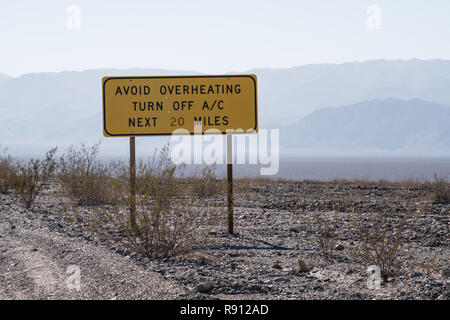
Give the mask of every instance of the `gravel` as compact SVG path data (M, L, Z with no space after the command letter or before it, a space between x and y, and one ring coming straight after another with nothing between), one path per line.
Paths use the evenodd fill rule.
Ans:
M427 199L430 190L427 184L416 185L381 183L318 182L310 181L294 182L283 181L270 183L251 183L246 190L236 194L234 211L235 217L235 235L226 234L226 217L209 235L208 239L192 252L171 258L152 261L138 255L126 248L91 233L86 226L93 209L89 207L79 207L80 215L74 219L70 210L63 210L69 201L59 193L57 184L51 184L38 199L32 210L25 209L17 202L12 193L0 196L0 299L403 299L449 299L449 205L431 203ZM411 210L416 213L415 223L407 230L408 240L404 246L400 260L402 267L398 275L382 282L380 289L368 289L366 267L356 263L353 254L358 245L358 239L350 231L356 220L364 219L360 214L374 208L381 212L388 210L398 215ZM338 237L332 259L328 260L321 256L315 232L307 223L316 211L337 225ZM222 195L204 201L205 205L219 205L226 200ZM80 270L80 288L73 288L74 270Z

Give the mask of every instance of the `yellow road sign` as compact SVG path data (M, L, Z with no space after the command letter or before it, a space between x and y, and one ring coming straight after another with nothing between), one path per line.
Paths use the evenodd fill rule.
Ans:
M218 76L163 76L141 77L104 77L102 82L103 100L103 131L105 136L135 136L158 135L171 135L177 129L185 129L187 133L213 133L210 129L215 129L225 134L229 130L236 130L247 133L257 133L257 108L256 75L220 75Z

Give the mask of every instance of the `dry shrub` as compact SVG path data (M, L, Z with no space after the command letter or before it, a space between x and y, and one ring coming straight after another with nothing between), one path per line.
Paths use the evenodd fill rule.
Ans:
M5 148L2 155L0 155L0 193L5 194L11 189L13 189L15 185L17 174L17 168L12 157L6 154L7 149Z
M413 270L417 270L428 276L437 276L442 273L446 266L448 266L448 261L449 257L450 249L446 247L442 247L435 250L434 252L426 254L418 255L412 259L410 269Z
M323 258L329 261L333 258L333 251L336 245L337 240L337 236L336 231L337 227L331 222L329 218L325 217L323 213L319 212L316 212L311 220L308 221L310 229L313 233L314 240L318 246L319 252Z
M384 212L370 211L367 213L361 213L358 220L355 224L353 231L359 242L360 246L353 252L356 262L367 267L373 265L379 266L384 281L389 277L396 276L402 266L400 258L405 247L407 239L403 235L404 232L410 225L412 215L408 212L398 215L390 211Z
M196 196L203 198L214 196L220 193L224 190L223 186L215 173L215 166L213 165L211 166L207 166L203 168L199 176L195 177L191 177L192 189Z
M160 153L158 160L139 165L136 171L137 179L136 202L136 208L134 216L130 213L134 202L130 194L129 186L124 178L117 180L116 191L124 196L125 201L110 211L102 211L97 213L94 225L94 230L130 246L133 251L152 259L164 258L189 251L197 244L203 234L207 234L208 227L213 225L218 219L217 210L201 206L194 192L184 192L184 196L180 197L180 179L177 178L176 173L180 168L172 163L168 155L168 150L166 146ZM116 232L104 232L106 225L112 226ZM129 168L123 167L123 173L129 172Z
M432 192L430 196L430 200L436 203L446 204L450 204L450 182L447 182L444 178L440 178L436 173L434 176L434 181L432 184Z
M57 166L54 156L57 148L55 147L46 153L46 156L44 160L32 159L25 165L18 165L17 175L15 181L15 191L16 195L26 208L31 208L32 204L43 188L48 182L55 170Z
M111 175L114 169L115 164L104 164L98 161L97 157L99 149L99 143L89 147L83 143L80 147L71 146L65 154L60 158L59 163L58 177L66 193L81 205L96 205L113 204L116 200L116 196L113 190L113 185L114 181Z

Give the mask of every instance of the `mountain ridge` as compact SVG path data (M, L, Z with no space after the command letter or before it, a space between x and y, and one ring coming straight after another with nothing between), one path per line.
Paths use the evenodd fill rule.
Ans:
M5 81L11 79L13 78L5 74L0 72L0 82Z
M408 154L414 153L418 155L423 151L433 151L433 154L450 154L450 106L437 104L420 99L403 100L388 98L361 102L356 104L337 107L322 108L313 112L295 124L282 128L283 136L281 144L288 148L324 149L348 151L363 150L382 150Z
M337 107L381 99L391 98L400 100L421 99L437 104L450 105L450 61L437 59L427 60L375 60L337 64L321 64L307 65L284 69L253 69L241 73L255 73L258 78L258 104L259 128L285 128L298 122L315 111L328 107ZM194 74L202 74L198 72L141 68L119 69L101 68L83 71L69 71L27 74L0 82L0 110L3 114L0 129L0 145L18 145L34 147L38 145L63 145L102 140L105 145L116 145L117 140L105 139L102 134L101 109L101 80L103 76L136 76ZM155 138L148 141L167 141L163 139Z

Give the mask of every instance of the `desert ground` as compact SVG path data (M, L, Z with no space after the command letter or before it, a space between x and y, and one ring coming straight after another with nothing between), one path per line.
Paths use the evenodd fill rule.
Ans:
M261 181L249 179L236 182L234 205L234 235L227 234L226 210L218 224L208 231L208 236L190 252L165 259L151 260L92 232L87 225L94 208L81 205L75 218L71 209L63 209L69 201L60 191L57 181L50 182L31 209L25 209L11 192L0 196L0 299L430 299L450 299L449 204L441 204L430 201L429 196L432 188L430 184L407 182L400 183L338 180L329 182L307 181ZM398 253L399 270L383 280L378 288L369 288L367 282L370 276L366 265L357 262L360 239L353 229L371 211L388 212L395 218L409 214ZM331 225L334 231L331 256L325 257L321 250L319 229L324 225L314 224L314 217L319 217ZM220 206L227 202L223 193L203 200L204 206ZM79 287L69 286L74 265L80 274Z

